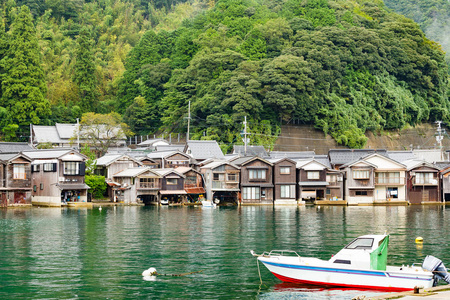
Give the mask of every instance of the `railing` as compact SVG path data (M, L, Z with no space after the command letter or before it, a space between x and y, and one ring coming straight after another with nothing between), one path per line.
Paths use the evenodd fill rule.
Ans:
M328 184L328 186L340 186L340 182L338 181L329 181Z
M235 189L239 187L239 184L237 183L231 183L219 181L213 181L212 184L212 189Z
M140 183L139 184L138 189L145 189L160 188L159 183L146 182L142 182Z
M414 185L436 185L438 184L438 180L435 178L418 178L416 177L413 182Z
M375 177L375 184L380 185L406 184L405 183L405 178L403 177Z

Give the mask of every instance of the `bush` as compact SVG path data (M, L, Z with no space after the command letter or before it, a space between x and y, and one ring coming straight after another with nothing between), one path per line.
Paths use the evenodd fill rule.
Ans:
M94 175L86 175L85 178L85 183L91 188L90 191L92 194L94 199L104 198L103 197L105 192L107 188L107 185L105 181L105 177L104 176Z

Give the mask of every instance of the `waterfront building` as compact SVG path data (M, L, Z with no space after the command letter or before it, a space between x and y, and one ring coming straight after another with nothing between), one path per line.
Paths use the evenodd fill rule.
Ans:
M203 178L202 174L198 171L190 167L177 167L176 171L185 176L184 185L184 189L187 194L187 202L191 203L195 203L204 200L205 194L206 192L204 188Z
M359 160L361 158L373 153L377 153L385 156L388 152L384 149L331 149L328 153L328 157L332 168L338 170L342 166L349 163Z
M405 165L378 153L373 153L353 162L341 166L340 169L344 171L346 175L346 186L345 195L349 205L386 204L407 204L406 191L406 167Z
M174 205L182 204L187 202L187 193L184 188L185 175L179 173L176 169L172 168L166 168L164 169L152 169L152 173L153 172L157 174L161 177L161 182L159 192L158 203L161 203L161 200L168 200L169 204Z
M0 153L0 205L4 207L12 205L22 205L26 204L31 205L32 180L31 171L31 159L27 156L21 153Z
M267 160L273 164L273 172L274 194L274 204L297 204L297 199L296 162L288 158L278 158L276 159L269 159Z
M310 202L312 203L317 200L325 200L326 190L328 185L327 178L327 171L330 167L324 162L319 162L314 158L297 161L296 167L297 171L298 187L298 201Z
M156 162L159 169L171 168L184 167L189 167L193 158L185 153L178 151L166 151L164 152L155 152L149 153L146 157Z
M53 149L51 150L37 150L24 152L24 154L33 160L31 164L32 170L32 183L33 187L32 196L32 204L44 206L60 206L69 202L76 203L87 202L87 193L89 186L85 184L85 162L87 157L75 150L69 149Z
M202 174L205 182L206 198L208 200L218 199L222 204L225 203L237 204L240 197L240 189L239 185L240 179L240 167L226 160L216 160L200 167L200 171Z
M162 176L148 167L132 167L113 175L112 188L113 193L112 194L114 202L122 202L127 204L146 203L158 203L159 199L159 192L161 188L161 180Z
M442 202L440 190L440 179L438 167L428 162L421 160L414 159L402 162L407 166L407 195L409 203L414 204L422 204Z
M437 167L441 170L439 171L441 184L442 194L442 201L446 203L450 201L450 162L446 161L448 162L438 162Z
M241 168L240 184L241 190L241 205L250 204L273 204L274 198L273 169L273 164L265 159L258 157L245 157L234 160L233 163Z
M18 153L24 151L29 151L34 149L30 144L22 142L0 142L0 153Z

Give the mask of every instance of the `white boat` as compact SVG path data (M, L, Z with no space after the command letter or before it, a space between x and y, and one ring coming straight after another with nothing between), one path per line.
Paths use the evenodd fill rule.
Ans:
M389 235L365 235L357 238L341 250L329 260L323 260L316 258L302 257L293 251L285 250L276 250L258 255L251 251L252 255L265 265L276 277L285 282L299 283L326 286L332 286L368 289L376 289L390 291L400 291L411 290L416 287L423 288L428 288L436 285L440 278L450 283L450 277L441 261L433 256L427 256L421 266L416 265L395 267L386 265L387 261L387 252L389 240Z
M216 206L216 205L213 201L209 200L203 200L202 202L201 200L202 206L203 207L211 207L215 208Z

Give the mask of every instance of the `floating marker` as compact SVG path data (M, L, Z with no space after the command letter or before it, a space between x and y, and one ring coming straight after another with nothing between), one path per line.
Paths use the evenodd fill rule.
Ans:
M144 277L157 275L157 272L155 268L153 267L152 267L148 269L144 271L143 270L142 276L144 276Z
M415 240L415 243L423 243L423 238L419 236L419 238L418 236Z

